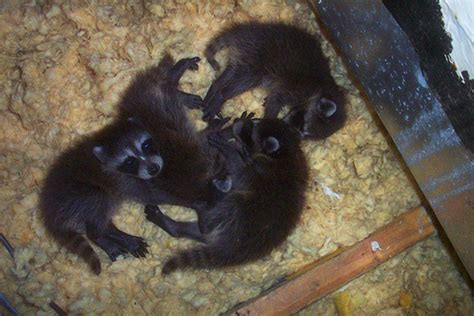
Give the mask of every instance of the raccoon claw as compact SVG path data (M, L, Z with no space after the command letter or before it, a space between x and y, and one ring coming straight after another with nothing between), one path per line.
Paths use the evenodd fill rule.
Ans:
M209 128L213 130L221 130L224 125L228 123L231 119L230 117L223 117L221 113L218 113L216 118L212 119L209 123Z
M129 251L134 257L139 258L145 258L148 253L149 253L147 248L150 246L145 242L143 238L139 238L138 243L134 248L134 249Z
M247 113L249 112L246 111L245 110L237 120L250 120L254 118L255 114L254 112Z
M129 235L118 230L116 231L111 231L105 236L112 246L108 246L106 251L109 255L109 256L113 262L119 255L129 253L137 258L141 257L145 257L146 253L148 253L147 249L148 245L143 238L136 236Z
M188 58L187 61L189 70L190 69L194 71L198 70L198 63L201 59L200 58L196 56L197 57Z
M125 242L126 251L132 255L137 258L145 257L148 252L147 247L150 247L149 246L143 238L134 236L130 236Z
M236 124L240 124L241 126L241 133L243 129L247 130L253 126L253 119L255 115L255 113L253 112L248 113L247 111L244 111L239 118L236 118L233 123Z

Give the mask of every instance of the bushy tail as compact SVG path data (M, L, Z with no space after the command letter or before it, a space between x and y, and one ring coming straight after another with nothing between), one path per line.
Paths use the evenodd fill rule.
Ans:
M226 265L226 261L223 257L219 256L217 251L213 248L204 246L204 247L195 248L187 250L181 251L166 262L161 272L166 275L179 269L194 268L194 269L205 268L215 268Z
M207 46L205 50L205 56L207 60L212 67L215 71L219 71L220 70L220 66L216 60L215 58L215 54L219 51L227 47L231 44L226 32L223 32L212 39Z
M76 254L82 258L90 267L93 272L97 275L101 274L101 264L99 259L97 255L85 237L78 233L74 232L69 232L61 236L60 241L68 250Z

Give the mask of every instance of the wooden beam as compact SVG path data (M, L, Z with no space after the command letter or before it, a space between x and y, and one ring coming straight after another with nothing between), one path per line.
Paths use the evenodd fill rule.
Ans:
M434 228L424 208L419 206L406 212L373 233L363 240L347 248L339 250L304 268L302 272L298 272L283 283L267 292L231 310L227 314L234 315L286 315L294 313L313 302L323 297L396 255L409 247L433 234Z

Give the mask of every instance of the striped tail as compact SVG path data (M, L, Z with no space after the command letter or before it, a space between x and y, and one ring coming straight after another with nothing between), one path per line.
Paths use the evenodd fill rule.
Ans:
M197 248L186 250L180 252L167 261L162 269L162 274L166 275L171 273L178 269L195 268L193 269L206 268L214 268L219 267L225 265L226 262L216 254L216 252L213 248L209 247L201 247Z
M101 264L99 259L97 255L85 237L78 233L74 232L68 232L61 236L61 243L70 251L76 254L82 258L90 267L93 272L98 276L101 272Z

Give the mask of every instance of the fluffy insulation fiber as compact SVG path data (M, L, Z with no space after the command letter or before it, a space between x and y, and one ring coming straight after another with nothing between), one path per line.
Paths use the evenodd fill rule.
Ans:
M48 168L56 157L75 140L107 124L114 115L114 106L136 71L155 64L167 50L177 59L202 54L208 40L228 23L250 19L293 22L322 38L315 19L305 1L222 1L92 1L2 1L0 5L0 179L0 230L16 248L15 261L0 247L0 289L23 314L55 314L47 303L54 301L72 314L187 314L210 315L225 311L240 302L253 297L282 277L323 256L360 240L410 207L420 204L420 198L377 119L351 82L339 58L325 39L321 39L324 52L329 56L334 77L347 91L349 119L346 126L327 140L303 144L311 170L305 209L299 225L286 243L258 262L224 270L179 272L166 277L161 276L162 265L174 250L192 245L190 241L176 240L146 221L142 206L126 202L113 220L121 230L146 238L151 247L149 257L139 260L130 256L111 263L101 250L97 249L103 263L103 273L96 277L79 258L59 247L47 234L38 214L38 195ZM441 315L472 314L473 299L467 286L456 269L438 237L434 236L420 243L348 285L344 290L350 312L356 315ZM216 74L203 59L198 72L187 72L181 81L183 90L204 96ZM243 110L254 111L261 115L264 92L256 89L227 102L223 113L236 117ZM308 307L302 314L337 314L335 302L340 293L335 293ZM193 212L179 207L163 206L164 211L179 219L193 219ZM203 125L199 111L194 110L189 113L200 129ZM220 54L220 61L225 63L225 54Z

